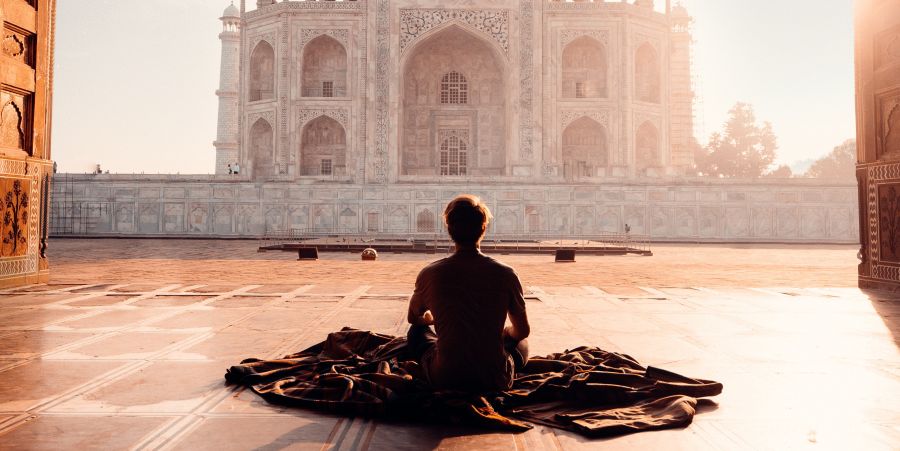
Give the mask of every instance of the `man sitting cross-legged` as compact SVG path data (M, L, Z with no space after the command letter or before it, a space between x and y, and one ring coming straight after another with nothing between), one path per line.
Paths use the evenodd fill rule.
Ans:
M434 388L478 392L506 390L511 387L516 369L522 367L528 359L527 340L530 330L526 314L523 290L514 269L480 253L479 245L491 217L489 209L477 196L461 195L449 203L444 213L444 219L451 237L457 246L452 256L431 263L419 273L409 307L408 320L411 325L408 335L409 346L418 355L429 382ZM508 316L512 326L504 327Z

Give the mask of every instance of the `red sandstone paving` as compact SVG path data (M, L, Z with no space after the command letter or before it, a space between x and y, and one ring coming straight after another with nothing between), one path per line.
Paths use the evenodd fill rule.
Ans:
M165 283L243 285L249 284L316 285L314 292L341 294L362 285L371 285L370 292L389 294L410 292L419 269L442 255L381 253L377 262L362 262L357 253L321 253L318 261L297 262L294 252L257 252L258 241L245 240L101 239L53 239L50 246L52 283L88 283L95 280L110 283L140 283L158 287ZM654 256L578 256L575 264L555 264L551 255L492 255L516 268L525 285L548 286L594 286L617 294L621 289L615 287L691 287L741 286L748 287L793 286L798 287L856 287L857 245L728 245L666 244L652 246Z

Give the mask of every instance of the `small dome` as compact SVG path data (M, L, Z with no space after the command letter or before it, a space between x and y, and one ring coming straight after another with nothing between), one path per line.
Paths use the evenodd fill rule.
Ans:
M228 17L233 17L238 18L240 17L240 13L239 9L235 6L233 2L224 10L223 17L223 18Z

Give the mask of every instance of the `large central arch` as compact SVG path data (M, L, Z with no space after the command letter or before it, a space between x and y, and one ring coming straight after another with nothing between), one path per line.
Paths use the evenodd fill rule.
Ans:
M429 33L408 50L401 66L399 125L399 171L400 175L442 176L441 145L447 135L457 136L467 142L466 171L444 171L445 176L473 175L478 176L504 175L507 171L508 111L507 92L508 80L506 62L502 54L492 42L459 24L451 23Z

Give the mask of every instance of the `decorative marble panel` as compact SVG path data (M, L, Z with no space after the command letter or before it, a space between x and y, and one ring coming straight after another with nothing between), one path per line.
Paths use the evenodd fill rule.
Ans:
M298 113L297 124L301 127L313 120L321 116L326 116L331 118L338 122L347 130L349 127L349 113L347 109L343 108L334 108L330 109L316 108L311 109L300 109Z
M349 40L350 30L346 29L311 29L303 28L300 33L300 41L297 48L302 48L309 42L317 37L325 35L333 38L342 44L346 49L349 45Z
M533 0L520 0L519 16L520 22L520 115L519 138L520 158L527 161L532 159L534 155L533 134L534 136L533 119L534 95L534 57L533 53L534 45L533 33L534 9ZM545 167L545 172L549 169Z
M607 49L609 45L609 32L605 30L596 30L574 29L565 29L560 34L560 47L562 48L575 39L584 36L591 37L604 45Z
M594 120L608 129L610 120L608 111L602 110L565 110L561 112L561 130L565 130L572 122L583 117L588 117Z
M509 12L504 10L440 9L400 9L400 49L402 53L419 37L438 26L451 21L463 24L476 30L497 43L504 53L509 53Z

